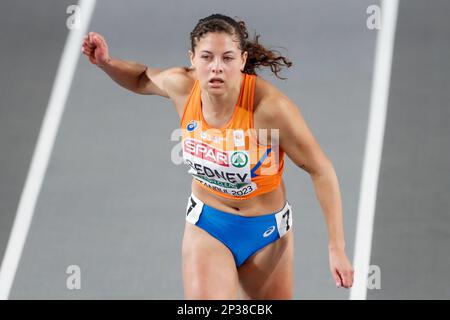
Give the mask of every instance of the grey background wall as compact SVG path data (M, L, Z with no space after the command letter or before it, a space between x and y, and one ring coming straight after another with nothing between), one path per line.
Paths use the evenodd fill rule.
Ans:
M379 266L382 274L382 290L368 290L368 299L450 299L450 281L447 274L450 267L450 257L448 253L450 242L450 96L450 65L447 58L450 53L450 43L447 37L450 31L450 24L445 13L450 11L449 1L434 1L430 7L425 1L400 1L395 49L392 66L391 91L388 108L382 165L380 173L371 262Z
M5 0L0 5L0 45L1 51L0 72L0 256L3 257L16 211L40 128L47 105L55 74L69 29L65 28L66 12L69 1L46 1L38 2Z

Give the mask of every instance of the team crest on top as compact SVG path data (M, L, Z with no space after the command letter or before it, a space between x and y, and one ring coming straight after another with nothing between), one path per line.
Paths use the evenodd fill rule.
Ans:
M187 125L186 128L188 132L192 132L193 131L197 128L197 122L195 120L191 120Z
M245 147L245 142L244 133L242 129L238 129L240 130L235 130L233 131L234 141L236 147Z

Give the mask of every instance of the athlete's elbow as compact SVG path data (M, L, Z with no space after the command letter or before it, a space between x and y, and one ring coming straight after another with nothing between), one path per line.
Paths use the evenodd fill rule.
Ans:
M127 88L131 91L138 94L144 95L148 95L149 93L147 89L148 83L150 81L147 76L146 73L145 69L141 74L139 74L135 82L134 86Z
M304 170L313 178L325 175L329 173L330 172L334 171L334 167L331 161L326 157L321 157L320 159L316 159L312 161L306 163L301 166L303 170Z

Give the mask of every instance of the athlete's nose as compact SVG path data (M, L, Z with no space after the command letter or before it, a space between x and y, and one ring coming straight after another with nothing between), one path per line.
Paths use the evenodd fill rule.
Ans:
M221 59L216 59L213 63L212 69L213 73L219 73L223 72L223 69L222 64L220 60Z

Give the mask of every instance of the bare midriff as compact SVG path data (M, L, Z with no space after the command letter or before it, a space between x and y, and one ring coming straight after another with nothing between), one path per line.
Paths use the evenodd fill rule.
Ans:
M192 193L203 202L209 206L222 211L243 216L249 217L270 214L279 211L284 207L286 200L286 193L283 179L277 188L266 193L261 194L249 199L234 200L221 197L210 192L193 180L192 181Z

